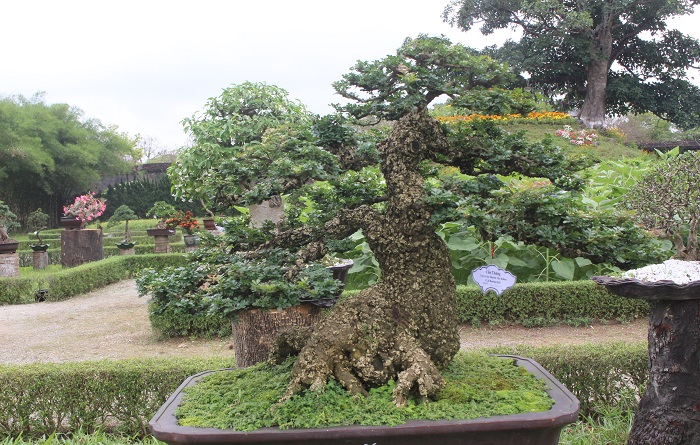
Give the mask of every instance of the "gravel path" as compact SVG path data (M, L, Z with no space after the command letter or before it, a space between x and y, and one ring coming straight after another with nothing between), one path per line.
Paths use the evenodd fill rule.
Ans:
M151 331L147 311L147 298L138 297L134 280L126 280L69 300L58 302L46 302L23 305L0 306L0 363L56 362L145 357L201 357L232 356L229 339L199 340L179 339L162 341ZM647 320L638 320L628 324L599 324L577 328L569 327L527 328L512 326L475 328L464 326L460 329L463 350L490 346L526 344L530 345L575 344L615 340L624 341L642 341L646 339Z

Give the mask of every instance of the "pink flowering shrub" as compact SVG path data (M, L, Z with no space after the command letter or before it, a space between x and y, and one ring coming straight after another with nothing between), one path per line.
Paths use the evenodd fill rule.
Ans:
M83 221L90 221L97 218L104 213L106 206L105 202L95 197L94 191L90 193L76 197L74 203L68 206L63 207L64 214L67 216L72 216Z
M598 137L597 133L594 131L585 131L587 130L574 131L572 127L566 124L562 129L556 131L556 135L569 140L569 142L575 145L589 145L593 144Z

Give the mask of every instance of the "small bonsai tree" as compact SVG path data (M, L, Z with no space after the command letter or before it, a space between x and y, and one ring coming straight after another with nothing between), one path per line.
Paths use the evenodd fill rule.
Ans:
M657 231L673 240L676 252L674 258L691 261L698 261L700 253L698 247L698 227L700 223L700 188L698 182L700 175L700 152L689 152L679 155L677 147L674 151L662 156L662 162L646 174L629 190L626 201L630 208L636 211L640 223L646 227Z
M109 220L108 225L113 225L123 221L125 222L124 238L122 242L123 244L127 244L131 243L131 237L129 227L129 221L133 220L138 218L131 208L126 205L122 205L116 209L114 213Z
M49 223L49 215L43 212L41 208L39 208L33 212L29 214L27 221L27 227L37 236L38 242L36 246L43 246L44 244L41 237L41 230L46 229Z
M177 214L170 218L165 221L165 226L170 229L173 229L177 227L181 227L188 235L192 235L195 231L199 230L199 225L197 221L194 216L193 212L189 211L183 212L178 210Z
M20 226L18 222L16 221L17 217L3 201L0 201L0 243L10 242L14 242L14 240L10 239L8 234L9 230Z
M156 218L160 220L157 225L158 228L166 228L165 221L177 213L177 211L174 206L164 201L156 201L147 213L147 216Z

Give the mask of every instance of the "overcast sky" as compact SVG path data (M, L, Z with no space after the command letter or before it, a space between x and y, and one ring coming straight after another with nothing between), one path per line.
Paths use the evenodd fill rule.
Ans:
M282 87L316 113L323 114L332 111L328 104L341 101L331 87L358 60L375 60L395 52L405 38L420 34L445 35L453 41L476 48L504 41L508 32L486 37L477 32L465 33L452 28L441 20L441 13L449 0L227 0L168 1L162 0L79 0L7 1L2 3L0 90L2 96L21 95L28 97L43 90L47 103L65 103L83 109L85 117L99 119L104 125L117 125L120 131L155 138L162 147L174 149L187 142L180 121L202 110L207 98L217 96L227 86L245 81L264 82ZM700 40L700 12L678 21L678 28Z

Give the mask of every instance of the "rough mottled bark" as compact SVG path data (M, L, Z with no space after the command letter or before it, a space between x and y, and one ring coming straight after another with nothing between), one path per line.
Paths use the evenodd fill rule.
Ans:
M437 123L423 110L408 114L397 123L391 136L380 147L383 161L381 166L387 185L386 211L379 212L368 206L343 211L325 227L333 235L348 235L361 228L381 267L382 277L380 282L351 299L342 301L311 331L280 337L275 355L281 359L291 351L301 349L293 370L287 397L306 387L321 389L329 377L334 377L352 393L366 393L368 388L385 384L391 378L398 383L393 395L395 403L403 406L410 391L414 390L424 397L430 397L445 384L439 370L449 363L459 348L455 309L456 295L448 250L430 222L430 214L423 201L423 180L418 167L423 158L446 148L446 141Z
M648 445L653 444L676 445L692 445L700 443L700 323L700 300L670 301L651 301L649 333L650 379L637 411L629 439L628 445Z
M85 229L81 230L63 230L61 234L61 264L65 267L73 267L88 262L102 260L104 257L102 239L103 235L101 229Z

